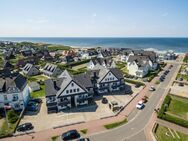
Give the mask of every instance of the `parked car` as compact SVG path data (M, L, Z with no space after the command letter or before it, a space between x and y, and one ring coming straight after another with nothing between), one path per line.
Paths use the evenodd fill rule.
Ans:
M143 101L142 100L138 102L136 106L136 108L140 110L144 108L144 106L145 106Z
M77 140L75 141L90 141L89 138L82 138Z
M155 91L156 90L154 86L151 86L149 90L150 91Z
M169 68L170 69L174 66L172 65L170 65Z
M30 105L32 106L27 106L26 110L27 108L27 111L30 111L35 112L39 110L39 107L35 105Z
M105 104L109 103L108 102L107 98L103 97L102 99L102 103Z
M177 79L180 81L183 81L183 78L181 77Z
M166 75L171 71L168 70L167 69L164 73L164 75Z
M17 129L18 132L22 132L26 131L31 130L34 128L32 124L30 123L25 123L23 124L18 126Z
M182 87L185 85L182 83L177 84Z
M68 131L64 133L63 133L61 137L63 141L67 141L80 138L80 135L77 130L72 130Z
M34 101L29 101L27 105L28 106L34 106L32 105L38 106L38 103Z
M161 82L165 81L164 80L164 79L160 77L159 80Z
M135 88L139 88L141 85L138 83L136 83L135 86Z

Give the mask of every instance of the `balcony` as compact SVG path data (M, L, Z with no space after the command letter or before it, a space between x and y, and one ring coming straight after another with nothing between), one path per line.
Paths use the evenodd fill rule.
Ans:
M71 101L65 100L63 101L58 103L58 106L65 106L71 103L69 102Z
M89 97L79 97L78 99L77 97L77 102L80 102L88 100Z
M46 102L46 106L57 106L57 102L53 101L55 102Z

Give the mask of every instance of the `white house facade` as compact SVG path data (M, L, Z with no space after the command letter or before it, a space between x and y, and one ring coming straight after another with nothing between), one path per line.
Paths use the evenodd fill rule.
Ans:
M88 76L81 74L74 76L70 75L66 70L55 80L50 79L45 81L46 89L46 102L48 113L54 112L58 112L63 110L84 105L86 105L90 102L93 97L93 89L92 84Z
M22 74L16 73L6 72L6 75L5 73L1 74L0 81L0 108L4 108L4 106L12 106L10 107L16 110L21 110L26 107L27 103L28 102L30 97L29 98L30 91L29 93L29 88L27 84L26 78L21 75Z

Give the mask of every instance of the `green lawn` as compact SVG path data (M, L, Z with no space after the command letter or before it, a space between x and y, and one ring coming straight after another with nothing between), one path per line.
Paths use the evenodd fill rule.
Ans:
M84 129L80 130L81 133L86 134L87 134L88 129Z
M85 64L81 64L73 67L72 69L75 70L85 68L87 67L87 63L83 63Z
M6 121L5 119L0 129L0 137L9 135L13 133L16 127L16 122L14 123L9 123L9 128Z
M167 128L163 126L158 126L156 130L155 136L156 134L158 141L188 141L188 135L178 132L173 131L175 130L170 129L170 130Z
M42 80L43 81L49 78L43 75L37 75L35 76L28 77L28 81L32 82L33 81L38 81Z
M48 50L51 51L64 50L68 50L72 47L68 46L60 45L50 44L52 45L48 45Z
M45 85L40 85L41 89L40 91L36 91L31 93L30 96L33 98L44 97L45 95Z
M116 67L120 69L124 68L126 65L126 63L124 62L119 61L117 62L116 63Z
M103 126L107 129L112 129L127 123L127 119L125 119L119 122L116 122L109 124Z
M177 78L182 78L187 81L188 81L188 75L183 74L179 74L178 73Z
M171 96L172 100L171 101L167 112L168 112L170 113L178 116L185 119L186 120L188 120L188 99L178 97L174 96Z
M125 67L120 70L124 73L122 74L129 74L129 72L127 68L128 67Z
M184 60L183 61L183 62L188 63L188 56L185 56Z

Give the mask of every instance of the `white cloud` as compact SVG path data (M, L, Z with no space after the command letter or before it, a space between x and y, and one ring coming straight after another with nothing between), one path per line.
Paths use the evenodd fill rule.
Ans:
M31 18L26 20L27 23L40 24L49 22L49 20L44 17L38 17L34 18Z
M92 16L95 17L98 15L95 13L94 12Z
M169 15L170 14L166 12L164 13L160 16L165 17Z

